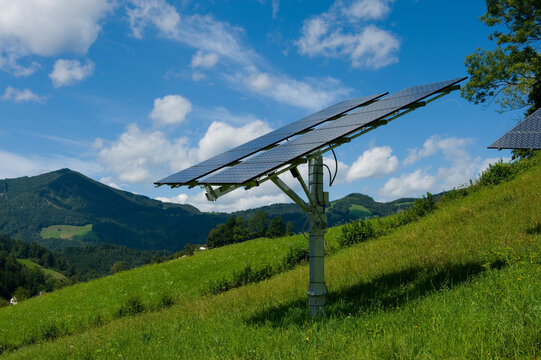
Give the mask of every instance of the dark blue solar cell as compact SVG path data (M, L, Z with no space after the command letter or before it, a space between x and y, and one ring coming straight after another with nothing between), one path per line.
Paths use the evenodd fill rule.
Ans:
M162 184L174 184L178 183L187 184L195 179L207 174L215 169L215 166L207 166L209 167L201 166L194 166L184 170L157 181L157 183Z
M298 143L290 142L284 143L277 147L267 151L260 153L255 156L248 159L242 163L236 166L239 166L245 164L265 163L286 162L294 159L313 150L314 146L319 146L324 145L322 141L318 143L314 142L306 143Z
M280 161L275 163L267 163L245 164L243 163L230 168L226 168L219 172L217 172L201 180L201 183L206 184L233 184L244 183L253 178L262 172L266 173L271 170L279 167L284 164Z
M541 109L538 110L519 123L511 130L487 148L506 149L541 149Z

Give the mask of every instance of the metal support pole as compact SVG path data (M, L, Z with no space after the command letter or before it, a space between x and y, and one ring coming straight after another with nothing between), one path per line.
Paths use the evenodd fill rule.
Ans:
M309 250L309 285L307 294L309 302L310 312L312 316L324 315L325 311L326 297L327 291L324 274L324 234L326 230L325 199L323 188L323 161L321 156L317 156L309 161L309 185L311 197L314 201L314 205L311 210L310 215Z

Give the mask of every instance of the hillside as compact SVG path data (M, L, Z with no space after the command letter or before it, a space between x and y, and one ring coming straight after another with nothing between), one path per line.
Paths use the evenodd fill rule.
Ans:
M330 206L326 210L329 227L347 223L354 220L363 219L376 216L381 217L386 216L407 208L414 202L415 198L404 198L385 203L378 202L366 194L353 193L331 202ZM265 206L259 208L235 212L231 215L240 216L246 219L253 217L257 211L262 210L266 212L270 217L281 216L285 222L291 221L295 224L295 228L297 232L301 231L306 219L306 215L296 204L290 203L288 204L276 204Z
M204 243L208 233L216 224L227 221L227 215L201 213L193 206L164 203L142 196L108 187L81 174L67 169L57 171L33 177L0 180L0 233L23 241L36 241L50 248L61 248L74 245L73 241L59 237L49 237L44 239L39 235L43 228L55 225L68 225L77 226L92 225L92 230L77 238L75 244L85 243L89 244L102 243L123 245L131 248L181 250L187 242Z
M191 205L182 205L162 202L109 187L68 169L64 169L37 176L0 180L0 234L28 242L35 241L51 249L62 249L67 247L102 244L112 244L140 249L177 251L183 249L186 243L205 243L210 230L220 223L225 223L231 214L217 213L203 213ZM333 202L328 210L329 225L334 225L372 216L385 216L403 208L414 199L403 199L390 203L380 203L365 195L352 194ZM237 212L231 215L240 216L249 219L259 210L265 210L270 217L281 215L285 222L292 221L297 232L301 231L307 216L294 204L275 204L260 208Z
M533 166L506 183L483 186L463 197L461 192L449 197L429 216L399 228L388 235L345 248L338 248L339 228L329 229L326 235L331 254L326 258L326 275L329 292L326 318L309 319L306 307L307 265L301 265L262 281L212 296L206 290L213 281L237 277L249 267L258 269L281 264L288 255L306 247L306 240L301 236L269 240L260 239L199 253L194 256L140 268L60 290L0 311L0 344L6 358L124 358L137 359L160 358L345 358L352 359L403 358L537 358L541 355L539 298L541 294L541 159L529 162Z

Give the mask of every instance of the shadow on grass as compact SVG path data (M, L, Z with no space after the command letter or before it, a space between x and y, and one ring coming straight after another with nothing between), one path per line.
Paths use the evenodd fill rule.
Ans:
M526 233L532 235L536 235L541 234L541 223L538 223L537 225L530 228L526 229Z
M306 298L290 302L258 313L247 320L247 324L254 325L268 324L279 327L295 324L299 325L315 321L323 321L327 318L340 318L350 316L357 316L374 311L392 311L404 305L413 300L424 297L441 290L450 289L462 283L469 281L475 276L486 270L488 266L478 263L469 263L460 265L450 265L433 269L419 268L412 268L399 272L383 275L366 283L358 283L336 291L328 293L327 298L326 317L313 319L309 315ZM502 260L490 264L490 268L499 269L506 265Z

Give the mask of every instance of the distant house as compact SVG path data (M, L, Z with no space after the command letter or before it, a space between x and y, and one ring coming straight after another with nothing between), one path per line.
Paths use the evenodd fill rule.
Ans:
M17 305L18 303L18 301L16 297L12 297L10 301L10 304L13 305Z
M207 246L201 246L197 249L201 251L207 250Z

